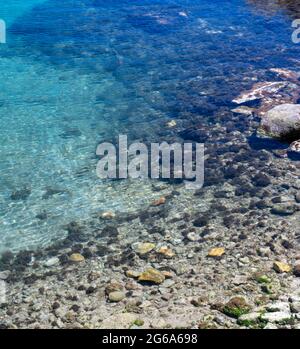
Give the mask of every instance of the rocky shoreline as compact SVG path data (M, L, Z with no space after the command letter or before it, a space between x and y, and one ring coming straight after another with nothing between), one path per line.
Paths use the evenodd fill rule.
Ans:
M253 196L237 196L236 188L228 183L220 184L218 191L206 187L196 193L187 192L181 185L170 191L170 186L162 185L158 198L165 197L160 205L150 205L148 209L129 216L102 214L88 222L73 223L68 226L68 238L58 245L38 252L20 252L16 257L8 253L3 254L1 261L1 278L7 289L6 301L2 303L0 311L1 328L259 328L300 328L299 268L300 264L298 227L300 214L298 194L300 183L294 176L299 170L298 163L290 164L288 159L272 159L272 164L279 170L289 167L289 171L283 171L285 175L270 179L270 186L265 183ZM85 231L90 231L93 226L93 235L86 236ZM210 207L205 206L210 201Z

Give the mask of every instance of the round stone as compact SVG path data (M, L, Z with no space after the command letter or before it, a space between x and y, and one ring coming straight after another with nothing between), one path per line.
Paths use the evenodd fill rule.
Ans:
M118 291L114 291L116 292L111 292L108 297L111 302L119 302L123 300L126 296L124 292Z

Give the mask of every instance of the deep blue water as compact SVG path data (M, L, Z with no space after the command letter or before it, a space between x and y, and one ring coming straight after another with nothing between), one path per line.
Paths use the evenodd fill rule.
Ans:
M165 127L166 121L177 119L182 128L201 123L212 129L218 123L224 125L232 121L232 99L255 82L271 78L270 67L299 69L299 46L291 42L291 21L298 16L296 1L288 1L279 6L260 1L230 0L130 0L126 1L96 0L1 0L0 15L8 24L7 44L0 47L0 250L46 245L64 234L63 225L73 220L83 219L100 210L131 211L147 203L152 197L151 182L121 182L110 184L101 182L95 175L95 148L102 141L111 141L120 133L129 135L130 139L145 141L173 140L178 136ZM236 119L232 129L247 131L247 123ZM23 199L14 198L13 193L22 189L26 195Z

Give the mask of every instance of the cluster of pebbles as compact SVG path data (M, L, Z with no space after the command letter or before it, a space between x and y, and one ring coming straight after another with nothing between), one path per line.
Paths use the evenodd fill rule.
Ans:
M246 128L243 132L231 129L229 124L217 124L213 127L197 124L183 129L180 119L165 125L172 137L199 141L205 137L206 149L205 186L197 191L186 190L184 183L153 182L153 190L157 196L156 201L149 202L149 206L131 214L116 212L100 212L86 221L72 222L63 228L67 231L67 238L43 250L21 252L15 255L8 251L2 254L0 265L1 296L0 328L232 328L300 328L300 264L299 245L300 197L299 160L275 156L274 149L252 147L250 140L260 121L248 105L239 110L220 110L221 115L230 113L237 123L242 117Z

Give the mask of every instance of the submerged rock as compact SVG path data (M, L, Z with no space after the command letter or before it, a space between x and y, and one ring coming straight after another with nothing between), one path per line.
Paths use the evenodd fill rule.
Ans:
M51 267L55 265L59 264L60 261L58 257L53 257L49 259L43 264L47 267Z
M44 211L36 215L36 218L40 220L46 220L48 217L47 212Z
M122 292L124 288L122 284L118 282L113 280L114 281L112 281L108 284L106 285L105 290L106 294L108 295L115 292Z
M293 142L292 142L289 148L288 147L288 151L300 153L300 140L298 140Z
M234 114L241 114L245 115L250 116L252 115L255 109L253 108L252 108L245 106L242 106L235 108L231 110Z
M120 291L116 291L112 292L108 295L109 301L114 302L119 302L123 300L126 296L124 292Z
M278 76L280 77L296 83L299 83L300 73L298 72L292 71L287 69L277 68L271 68L270 71L274 73Z
M137 278L141 275L141 273L137 271L131 270L127 270L125 273L127 277L136 279Z
M158 251L158 253L162 255L166 258L172 258L176 255L175 254L172 249L171 249L166 246L162 246Z
M72 262L78 263L79 262L83 262L85 259L83 255L82 257L82 255L78 253L75 253L73 254L69 257L69 260Z
M158 206L162 205L166 203L166 198L164 197L162 197L156 200L151 203L151 206Z
M29 196L31 194L31 190L27 188L25 188L20 190L14 191L11 195L11 200L15 201L22 200L26 200Z
M103 212L101 215L101 218L104 219L108 220L111 219L115 218L116 216L116 214L115 213L110 211L105 211L107 212Z
M197 125L199 126L195 126L182 130L184 131L179 132L179 136L185 140L193 141L196 142L200 143L204 143L208 140L209 136L209 130L205 129L202 125Z
M225 249L223 248L215 248L211 249L208 253L208 257L220 257L225 253Z
M290 70L278 68L272 68L270 70L285 81L262 82L254 84L251 89L240 94L233 102L237 104L242 104L256 102L257 108L253 110L258 117L262 118L258 133L264 136L271 137L283 140L294 141L287 150L280 151L278 157L287 157L287 152L296 152L300 153L300 123L300 104L296 104L299 99L300 84L299 77L299 72L295 72ZM239 108L248 107L242 106L231 111L235 112L244 112ZM246 109L245 114L249 113Z
M296 264L293 269L293 273L296 277L300 277L300 264Z
M9 276L11 272L8 270L4 271L1 271L0 274L0 280L6 280Z
M253 85L252 89L244 92L240 94L237 98L232 101L237 104L242 104L247 102L256 100L264 98L268 95L271 95L277 93L283 88L287 85L287 82L282 81L279 81L275 82L260 82Z
M276 204L272 207L271 211L273 214L280 215L291 215L295 213L297 209L297 208L293 202L290 202L286 203L282 203Z
M165 280L165 276L159 271L155 269L151 268L149 268L140 275L138 279L139 281L152 282L150 283L160 284L164 282Z
M84 234L83 231L83 227L78 223L74 221L75 222L70 222L69 224L64 227L64 229L68 231L68 239L72 241L75 241L80 242L85 240Z
M62 194L66 192L67 191L59 188L57 188L47 187L45 192L42 197L43 200L47 200L53 196L58 194Z
M239 104L259 102L259 106L255 112L258 116L263 117L268 111L276 106L289 103L292 104L296 103L299 98L299 83L294 83L294 79L293 81L285 81L265 82L261 82L254 84L251 90L243 92L240 96L233 100L234 103Z
M234 318L238 318L243 315L249 313L249 312L251 308L243 297L237 297L239 296L231 298L228 303L226 303L222 310L223 310L223 313L229 316Z
M274 261L273 268L274 270L279 273L289 273L291 270L291 266L288 264L284 262L282 262L276 261L275 263Z
M156 245L152 243L141 243L137 245L135 249L136 251L139 255L143 255L147 254L152 251L155 247Z
M171 128L176 126L177 124L178 123L174 120L172 120L166 123L167 128L168 127Z
M261 133L268 136L281 139L297 139L300 135L300 104L283 104L273 108L266 113L262 119L259 131Z

